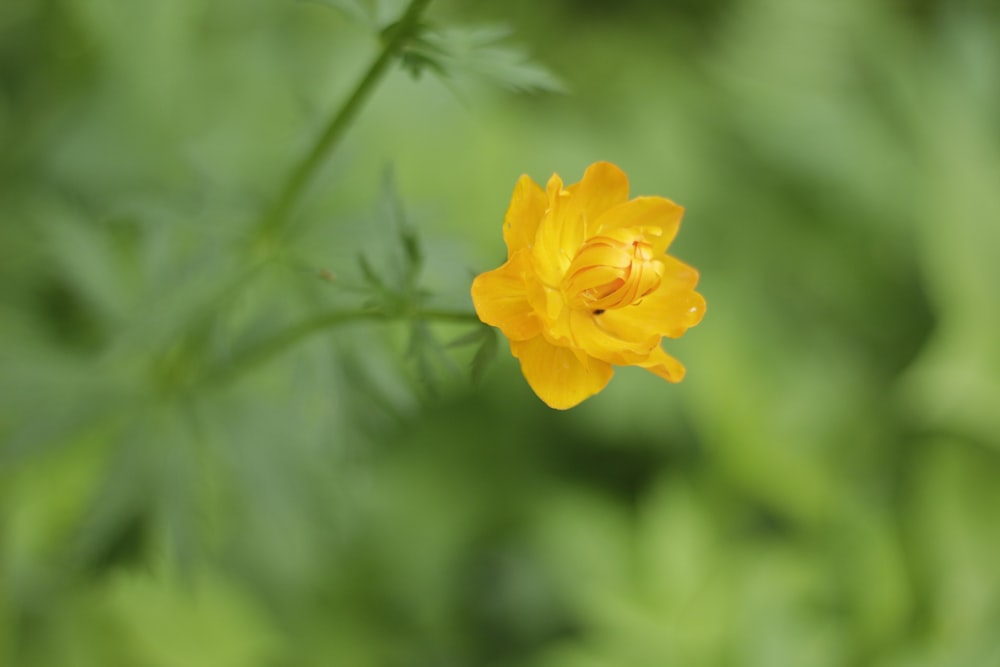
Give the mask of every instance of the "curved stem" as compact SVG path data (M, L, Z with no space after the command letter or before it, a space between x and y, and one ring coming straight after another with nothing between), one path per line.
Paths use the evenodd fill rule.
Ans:
M366 320L389 321L402 319L427 320L461 323L480 323L478 316L472 312L434 309L422 309L413 311L388 312L373 310L330 311L305 320L282 331L259 344L241 353L222 367L204 377L207 384L219 385L224 384L248 369L274 357L315 333L346 323Z
M310 151L291 173L273 207L261 221L259 231L262 237L273 234L285 224L286 219L320 166L337 143L407 39L411 37L421 14L429 4L431 0L410 0L408 7L398 21L387 34L381 51L350 96L330 120Z

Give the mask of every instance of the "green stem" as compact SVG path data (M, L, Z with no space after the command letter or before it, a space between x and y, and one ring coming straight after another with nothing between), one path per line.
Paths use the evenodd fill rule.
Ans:
M478 323L481 321L475 313L464 311L455 311L431 309L422 309L409 313L403 313L412 319L431 320L460 323Z
M225 384L243 372L276 356L314 334L345 323L369 320L378 321L390 321L402 319L427 320L460 323L480 323L479 319L475 313L434 309L423 309L412 311L388 312L373 310L334 311L321 314L292 326L257 345L243 352L220 368L208 374L205 378L206 383L217 385Z
M270 236L284 225L288 216L319 168L342 136L407 39L411 37L422 13L432 0L410 0L408 7L398 21L387 34L381 51L350 96L331 119L311 150L291 173L274 206L260 223L261 236Z

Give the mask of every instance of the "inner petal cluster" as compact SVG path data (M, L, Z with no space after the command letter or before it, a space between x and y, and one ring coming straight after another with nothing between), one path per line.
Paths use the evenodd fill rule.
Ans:
M659 287L665 267L656 256L651 242L640 229L619 229L602 233L587 240L574 257L563 279L562 289L570 306L592 310L596 315L606 310L619 308L634 304Z

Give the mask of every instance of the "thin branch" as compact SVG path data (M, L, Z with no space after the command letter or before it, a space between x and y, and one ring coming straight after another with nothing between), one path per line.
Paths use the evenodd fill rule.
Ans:
M421 320L431 320L458 323L480 323L479 317L473 312L429 309L388 313L376 310L360 310L334 311L321 314L298 323L276 334L272 337L240 353L222 366L206 374L203 378L203 383L211 385L224 385L246 371L275 357L315 334L346 323L362 321L391 321L404 319Z
M291 173L275 204L259 223L259 235L266 238L278 232L286 223L289 215L316 173L343 135L345 131L403 46L412 35L423 12L431 0L411 0L402 16L385 35L385 40L381 51L358 84L351 95L331 118L311 150Z

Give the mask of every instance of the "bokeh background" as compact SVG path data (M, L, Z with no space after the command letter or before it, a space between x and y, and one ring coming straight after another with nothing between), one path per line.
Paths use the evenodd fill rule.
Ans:
M461 666L596 667L987 667L1000 664L1000 14L996 3L970 0L753 0L433 2L427 17L432 25L509 25L514 43L560 78L566 93L512 91L553 82L508 52L443 78L395 69L380 86L299 206L279 258L258 268L246 234L379 47L370 29L328 5L278 0L3 0L0 17L0 664L14 667ZM543 182L555 170L571 183L600 158L629 172L635 193L670 196L688 209L672 253L699 268L709 308L703 323L666 347L689 367L686 381L671 386L637 369L621 369L605 391L568 413L550 411L527 388L504 342L476 385L469 381L470 349L443 347L470 326L350 322L233 370L241 352L314 314L367 299L359 253L387 280L400 273L399 226L417 234L424 258L420 281L435 307L471 311L470 278L505 257L499 226L515 179L524 172ZM384 25L400 6L382 2L376 16Z

